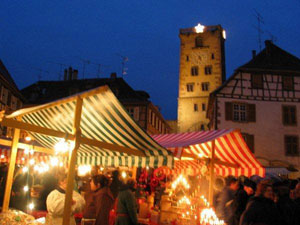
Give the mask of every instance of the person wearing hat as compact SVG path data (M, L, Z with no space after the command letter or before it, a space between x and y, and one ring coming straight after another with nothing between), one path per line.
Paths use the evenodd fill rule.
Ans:
M244 184L241 189L239 189L233 201L233 219L232 221L233 225L238 225L240 220L240 218L243 212L245 211L249 198L255 193L256 185L253 181L247 179L247 180L244 181Z

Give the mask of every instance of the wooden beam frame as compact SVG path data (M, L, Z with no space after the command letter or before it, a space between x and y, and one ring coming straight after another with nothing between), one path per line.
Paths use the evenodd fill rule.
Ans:
M39 146L32 145L24 143L18 143L18 148L24 149L28 148L32 148L32 146L34 151L48 154L52 155L54 154L54 150L52 149L50 149ZM9 146L13 145L12 144L12 141L10 140L0 139L0 145Z
M12 143L11 148L11 153L10 160L7 177L5 190L3 204L2 208L2 212L4 212L8 211L9 207L11 191L13 182L13 178L14 174L16 160L18 148L18 144L20 133L20 129L16 129L16 127L14 130ZM19 121L22 118L18 118Z
M236 164L231 163L223 161L219 159L215 158L214 163L216 164L225 166L234 168L238 168L240 167ZM208 158L201 157L203 158L201 158L196 156L196 155L188 153L182 153L182 157L189 157L194 159L197 160L208 162L210 162L210 159Z
M29 124L21 121L17 121L13 119L4 117L0 123L4 126L16 128L31 132L38 133L42 134L59 138L63 138L74 141L76 135L68 133L38 126L36 125ZM81 143L84 144L90 145L105 149L117 151L121 153L125 153L131 155L140 156L144 156L146 155L142 152L138 150L126 147L113 144L100 141L84 137L81 137Z
M69 158L69 164L67 180L67 188L65 196L64 208L63 221L63 225L69 225L70 223L70 215L72 215L71 209L72 203L72 197L74 185L75 173L75 168L77 156L77 151L80 145L80 139L81 135L80 126L81 117L83 100L79 97L77 97L75 113L74 118L73 131L73 135L75 135L75 142L74 149L71 150Z

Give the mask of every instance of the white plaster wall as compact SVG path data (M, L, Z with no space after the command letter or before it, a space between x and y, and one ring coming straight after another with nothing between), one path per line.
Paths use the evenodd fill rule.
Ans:
M279 160L288 162L294 165L300 169L300 157L291 157L285 155L284 140L284 135L300 135L300 103L284 102L259 101L251 100L245 100L224 98L218 97L218 122L218 129L233 128L240 129L242 133L248 133L254 135L254 149L256 157L263 157L269 160ZM232 101L244 103L256 104L256 122L243 123L230 121L225 121L225 103L226 101L234 102ZM282 122L282 105L295 105L297 108L297 126L284 126Z

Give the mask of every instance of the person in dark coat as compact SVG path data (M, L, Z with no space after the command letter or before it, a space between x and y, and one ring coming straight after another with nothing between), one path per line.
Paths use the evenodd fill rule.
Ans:
M232 224L233 218L233 212L232 205L235 194L239 187L239 183L237 179L233 177L229 177L226 182L226 186L222 191L220 194L219 198L219 202L216 207L216 212L219 219L223 220L228 224Z
M286 186L283 185L283 186L278 187L278 200L276 204L277 207L280 213L280 215L283 221L283 224L281 225L299 225L300 223L300 215L298 211L297 213L297 207L296 203L292 200L291 200L289 196L290 194L290 189Z
M271 185L268 181L264 180L258 184L256 192L255 197L251 198L248 203L246 209L242 215L240 221L240 225L253 225L257 224L264 225L282 225L281 219L279 215L279 211L277 209L273 200L273 189Z
M256 185L253 181L249 180L245 180L244 185L241 189L238 190L233 201L233 214L234 218L233 219L233 223L234 225L238 225L242 214L245 210L249 199L254 193L256 189Z
M117 202L117 212L116 225L136 225L138 224L137 213L137 206L135 197L134 193L136 186L136 182L132 179L131 179L127 181L126 185L122 186L118 195Z
M108 186L109 181L108 178L103 175L96 175L94 176L93 176L90 183L91 187L91 192L87 195L86 200L86 207L84 211L83 216L84 218L95 219L96 219L96 224L94 225L109 225L109 213L112 208L113 208L114 200L113 196Z
M119 172L120 171L116 170L112 172L112 181L110 187L110 189L115 199L117 198L119 191L120 187L122 186L122 182L119 178Z

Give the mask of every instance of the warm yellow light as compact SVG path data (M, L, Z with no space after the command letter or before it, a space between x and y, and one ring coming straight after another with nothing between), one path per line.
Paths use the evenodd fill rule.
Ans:
M22 169L23 173L29 172L28 171L28 167L24 166Z
M204 26L199 23L197 26L195 26L196 33L203 33L205 26Z
M32 155L34 154L34 150L32 148L30 151L31 156Z
M100 171L104 171L104 168L102 167L100 167Z
M24 186L23 190L25 191L23 192L27 192L29 190L28 186Z
M126 179L127 175L128 174L124 171L122 171L121 176L123 179Z
M2 159L6 158L5 157L2 153L1 158Z
M24 154L27 154L25 155L29 154L29 149L27 147L24 151Z
M61 140L54 145L56 146L54 146L56 154L62 153L63 154L73 149L75 144L73 143L75 142L69 142L69 143L65 141L67 140L63 139Z
M91 172L91 166L89 165L79 165L78 168L78 175L80 176L84 176L90 172Z
M34 159L30 159L29 162L30 165L34 165L35 161Z
M146 170L149 170L149 166L146 166Z
M39 171L40 167L37 165L35 165L34 168L35 171Z
M200 158L202 158L204 156L203 153L199 153L198 156Z
M226 31L224 30L223 29L222 34L224 39L226 39Z
M30 203L28 206L29 209L32 210L34 209L34 203Z
M26 136L25 139L27 142L31 141L31 137L30 136Z
M51 157L50 161L51 165L51 166L56 167L54 166L58 166L59 162L59 159L56 157Z
M20 159L23 161L26 159L23 157Z
M63 167L63 162L60 162L59 165L61 167Z

